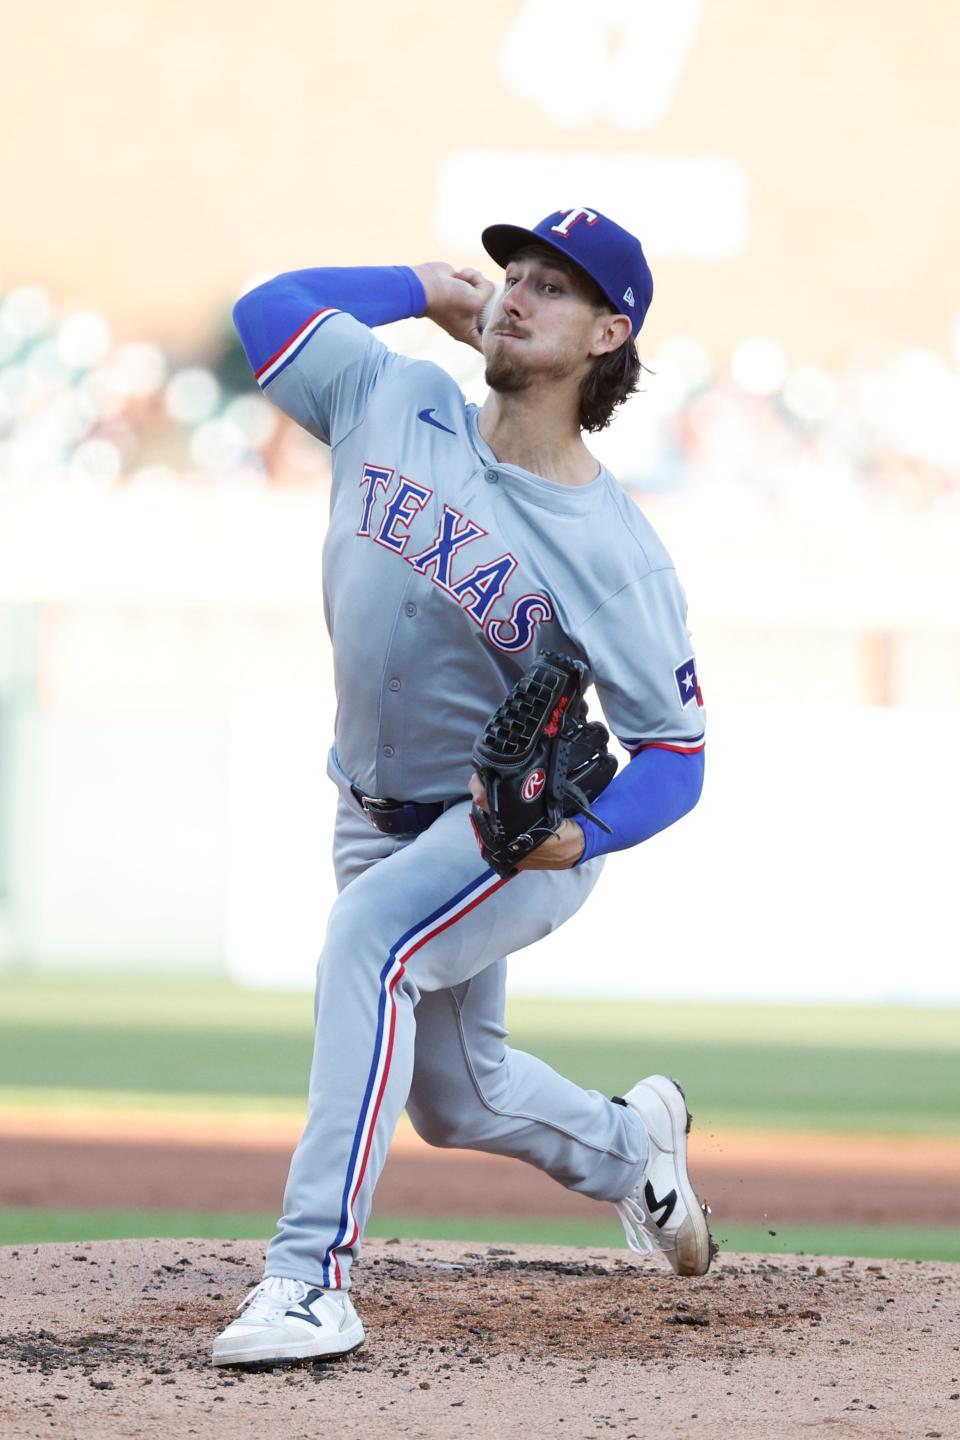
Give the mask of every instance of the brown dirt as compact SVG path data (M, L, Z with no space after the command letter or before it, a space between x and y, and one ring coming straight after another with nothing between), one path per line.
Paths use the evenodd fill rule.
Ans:
M172 1144L205 1148L292 1149L300 1136L304 1115L302 1107L276 1112L117 1109L89 1106L62 1108L0 1108L0 1139L22 1138ZM960 1185L960 1142L956 1138L871 1136L796 1131L708 1130L697 1124L691 1138L691 1154L706 1161L734 1167L745 1165L771 1171L798 1166L816 1173L846 1171L906 1174L911 1172L952 1178ZM391 1150L411 1154L431 1152L402 1115Z
M671 1435L765 1440L824 1432L840 1437L954 1436L960 1426L960 1267L938 1264L721 1256L708 1278L688 1282L619 1252L371 1241L357 1269L356 1299L369 1331L365 1348L343 1361L247 1375L214 1371L207 1362L212 1339L246 1289L260 1277L261 1246L247 1242L153 1240L0 1248L0 1432L6 1440L38 1440L53 1430L74 1440L133 1435L152 1440L208 1433L260 1439L315 1432L345 1440L400 1436L445 1440L460 1437L620 1436L624 1440Z
M880 1224L955 1225L960 1214L960 1147L951 1142L738 1135L699 1138L695 1130L691 1140L691 1166L699 1192L709 1199L718 1222L778 1225L803 1222ZM277 1210L295 1135L270 1145L262 1134L249 1143L193 1134L173 1144L166 1129L143 1141L107 1129L107 1137L70 1131L39 1138L0 1132L0 1205L63 1209L138 1208L241 1212ZM497 1157L431 1150L406 1129L400 1131L377 1192L377 1209L384 1214L505 1216L596 1219L596 1203L567 1191L530 1167Z

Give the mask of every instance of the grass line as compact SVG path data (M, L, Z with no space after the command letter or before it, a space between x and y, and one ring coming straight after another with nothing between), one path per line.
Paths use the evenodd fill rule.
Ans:
M0 1085L0 1125L5 1114L28 1122L31 1116L60 1118L81 1127L85 1119L94 1130L99 1116L107 1125L112 1119L142 1120L146 1139L150 1137L151 1121L174 1121L176 1116L215 1123L218 1117L271 1119L284 1128L302 1125L306 1108L306 1093L267 1096L241 1093L141 1091L76 1087ZM695 1099L697 1132L701 1134L741 1132L864 1137L952 1139L960 1135L960 1112L904 1116L843 1105L840 1096L832 1108L795 1102L792 1112L742 1106L717 1108ZM707 1087L689 1090L695 1097Z
M34 1112L74 1115L95 1112L105 1112L112 1115L192 1114L238 1114L256 1116L264 1115L302 1121L306 1108L306 1092L264 1096L259 1094L148 1090L132 1090L120 1088L89 1088L82 1086L32 1086L0 1085L0 1113L28 1114Z
M160 1237L264 1240L274 1232L275 1216L263 1214L215 1214L204 1212L137 1211L67 1211L0 1208L0 1245L20 1245L105 1239ZM734 1253L837 1255L960 1262L960 1230L934 1227L886 1226L827 1226L798 1224L781 1227L774 1236L760 1226L717 1226L716 1235L724 1250ZM597 1222L530 1220L507 1217L418 1217L375 1214L368 1231L372 1236L420 1239L448 1239L470 1245L497 1244L556 1244L620 1249L624 1243L619 1224L598 1218Z
M787 1044L814 1049L834 1046L960 1052L960 1007L870 1004L748 1003L736 1001L674 1001L662 999L510 996L507 1022L519 1035L543 1037L576 1034L585 1039L624 1038L637 1042L652 1038L668 1041L747 1043L771 1047ZM110 976L29 978L0 975L0 1030L36 1026L71 1031L84 1028L143 1029L181 1034L193 1032L241 1032L310 1035L313 1009L307 991L254 990L226 981L196 981L180 975L168 982Z
M531 1051L577 1084L609 1095L620 1094L642 1074L660 1071L682 1078L699 1128L901 1136L960 1136L960 1008L782 1005L622 1000L513 999L507 1009L513 1047ZM309 998L303 993L248 991L224 982L85 980L17 980L0 978L0 1109L123 1112L303 1115L312 1051Z

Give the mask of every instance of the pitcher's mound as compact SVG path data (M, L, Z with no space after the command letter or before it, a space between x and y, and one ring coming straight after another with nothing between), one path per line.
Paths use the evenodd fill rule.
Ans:
M0 1434L8 1440L59 1434L77 1438L217 1436L264 1439L316 1433L332 1437L510 1437L661 1436L786 1437L826 1428L832 1436L948 1436L960 1433L960 1265L721 1254L708 1277L678 1280L658 1260L636 1261L622 1252L446 1243L370 1241L356 1270L354 1297L367 1329L366 1346L345 1360L254 1373L214 1370L209 1363L211 1340L261 1273L262 1245L248 1241L128 1241L0 1248Z

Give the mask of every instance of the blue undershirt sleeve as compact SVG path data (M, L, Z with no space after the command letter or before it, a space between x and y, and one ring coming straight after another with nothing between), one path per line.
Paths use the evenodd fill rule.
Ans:
M666 828L691 810L700 798L704 774L704 752L680 753L650 746L639 752L615 777L591 807L595 814L609 825L613 833L609 835L584 816L573 817L585 834L585 849L577 864L607 853L632 847Z
M238 334L253 371L256 375L296 334L323 310L346 312L369 328L424 314L427 299L421 280L409 266L383 267L315 268L281 274L248 292L235 305L233 315Z

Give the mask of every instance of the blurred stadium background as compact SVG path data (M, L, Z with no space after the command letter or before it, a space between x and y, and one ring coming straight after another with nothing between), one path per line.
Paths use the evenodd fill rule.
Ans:
M955 909L960 683L960 192L951 183L960 132L954 89L960 13L948 0L919 0L913 8L637 0L489 0L481 16L432 0L351 10L282 0L275 6L104 1L93 10L42 0L4 18L0 182L7 218L0 255L0 1034L0 1196L15 1236L37 1237L38 1213L57 1209L69 1140L115 1144L166 1124L208 1146L226 1111L249 1118L264 1095L295 1132L313 971L328 902L332 797L322 771L333 711L319 572L327 500L328 456L259 398L229 325L233 298L264 274L314 263L484 262L478 230L492 219L532 222L560 204L596 204L643 236L658 286L640 351L652 374L597 449L663 534L685 581L710 718L708 784L698 811L638 854L612 858L596 901L559 935L514 960L512 981L519 1032L562 1063L583 1030L600 1037L576 1077L600 1085L599 1058L686 1033L682 1014L702 1016L690 1060L722 1133L833 1132L931 1139L930 1174L957 1176L960 971ZM479 358L416 320L386 331L388 343L447 365L473 399L483 393ZM225 1032L245 1054L256 1032L266 1048L249 1074L226 1065ZM774 1065L788 1078L761 1114L750 1099ZM297 1065L274 1068L291 1043Z

